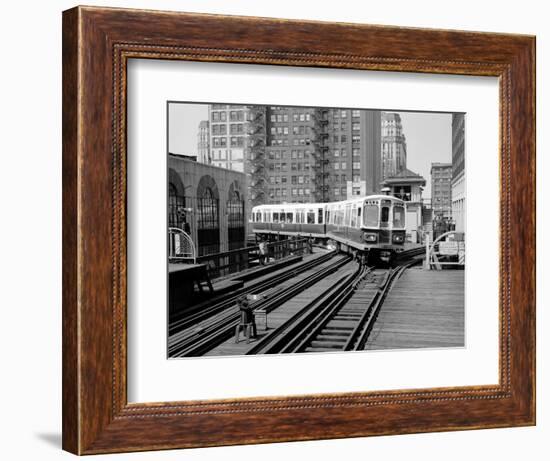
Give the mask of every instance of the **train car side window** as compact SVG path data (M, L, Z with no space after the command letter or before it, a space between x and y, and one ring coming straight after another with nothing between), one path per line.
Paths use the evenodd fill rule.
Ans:
M354 205L351 210L351 221L350 226L353 228L357 227L356 226L356 209Z
M315 224L315 212L311 210L307 212L307 223L310 224Z
M279 213L277 212L273 212L273 223L278 223L279 221Z
M287 213L286 214L286 222L289 223L293 223L293 213L291 212Z
M323 210L324 209L320 208L318 210L318 224L322 224L323 222Z

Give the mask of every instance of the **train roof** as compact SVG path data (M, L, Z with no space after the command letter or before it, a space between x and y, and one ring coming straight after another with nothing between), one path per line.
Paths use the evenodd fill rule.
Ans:
M389 200L402 203L404 201L394 196L379 194L374 194L376 195L363 196L347 200L335 202L317 203L297 203L275 204L267 204L254 206L251 210L258 210L281 209L285 210L306 209L312 209L321 207L323 208L329 205L361 202L365 200L381 200L379 199Z

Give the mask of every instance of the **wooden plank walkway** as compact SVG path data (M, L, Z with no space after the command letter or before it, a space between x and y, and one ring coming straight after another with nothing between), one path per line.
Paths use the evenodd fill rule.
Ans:
M302 309L323 291L327 289L332 283L346 275L353 273L357 268L356 262L350 262L335 272L328 275L321 281L308 288L299 294L272 311L267 316L268 331L264 329L263 318L256 318L258 338L252 339L248 345L241 332L239 343L235 343L235 338L233 336L206 354L206 356L234 356L243 355L268 333L277 328ZM295 283L295 279L284 284L285 287L290 284ZM313 270L307 272L309 275Z
M464 271L460 270L427 271L417 267L407 269L393 287L382 306L365 348L369 350L437 347L463 347L465 338Z

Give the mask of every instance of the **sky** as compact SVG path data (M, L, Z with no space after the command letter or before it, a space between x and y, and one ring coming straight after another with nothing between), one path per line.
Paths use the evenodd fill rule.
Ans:
M421 175L426 179L426 185L423 192L422 198L431 198L431 178L430 173L431 163L438 162L447 163L451 163L452 159L452 114L448 113L413 112L398 112L401 117L403 129L403 134L405 135L407 148L407 168L412 171Z
M169 115L168 119L169 127L169 152L178 154L193 155L197 155L197 145L198 127L201 120L208 120L208 104L176 103L169 103Z
M432 162L445 162L450 163L452 159L452 148L451 129L452 115L448 113L414 112L397 112L401 115L402 124L407 146L407 168L427 179L422 198L431 198L431 187L430 170ZM178 154L197 155L197 144L198 126L201 120L208 120L208 104L179 103L169 103L169 152Z

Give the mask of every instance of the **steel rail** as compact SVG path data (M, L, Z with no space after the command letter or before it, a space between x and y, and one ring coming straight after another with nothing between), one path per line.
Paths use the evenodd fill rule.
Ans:
M237 298L248 292L259 292L264 291L281 283L333 258L337 253L331 252L317 258L304 262L291 270L277 269L284 271L278 273L272 277L258 281L247 286L236 290L227 295L224 295L213 304L206 307L181 319L171 323L169 327L169 334L172 335L187 329L230 307L235 304Z
M221 318L206 326L201 330L179 340L169 348L169 357L181 357L200 356L207 352L231 336L239 321L239 312L236 308L228 312ZM254 303L254 310L262 308L273 309L315 283L319 282L328 274L338 270L342 266L350 261L349 256L336 261L328 266L324 267L303 279L268 298ZM296 276L292 274L288 278Z

